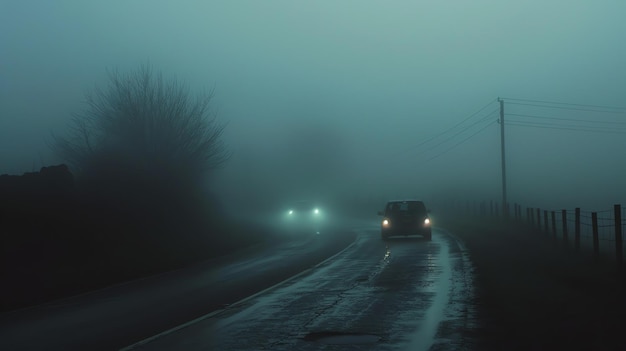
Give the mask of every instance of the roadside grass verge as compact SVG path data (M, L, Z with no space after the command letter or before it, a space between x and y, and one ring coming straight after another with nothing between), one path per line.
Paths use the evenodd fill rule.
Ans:
M67 217L51 216L46 218L39 216L37 222L25 217L19 229L3 232L3 250L2 254L3 268L0 272L4 288L0 290L0 312L36 305L129 281L186 267L200 262L230 255L281 239L273 228L234 218L227 218L188 225L180 224L180 237L167 236L157 230L142 229L120 220L99 214Z
M449 218L440 221L441 225L454 233L465 242L476 270L477 292L476 303L482 323L479 349L510 350L552 350L557 349L580 350L626 350L626 342L623 338L623 326L626 319L626 286L623 272L617 269L615 262L604 260L593 262L589 252L574 252L573 248L564 246L562 242L555 241L546 234L522 225L504 223L495 219Z

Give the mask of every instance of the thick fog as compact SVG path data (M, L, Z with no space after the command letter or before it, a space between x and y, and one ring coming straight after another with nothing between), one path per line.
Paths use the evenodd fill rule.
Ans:
M227 123L224 140L233 154L229 163L212 178L213 189L227 202L249 201L271 205L300 199L344 197L370 199L400 198L500 200L501 192L500 134L498 97L504 98L509 201L547 208L575 207L602 210L616 203L626 204L626 110L592 106L626 106L626 2L620 1L364 1L165 1L143 0L92 1L2 0L0 8L0 173L20 174L61 162L48 148L52 133L63 134L73 113L82 110L85 94L97 86L106 86L106 69L133 70L146 61L166 76L186 81L194 92L214 90L213 106L220 120ZM572 103L586 106L537 103L514 99Z

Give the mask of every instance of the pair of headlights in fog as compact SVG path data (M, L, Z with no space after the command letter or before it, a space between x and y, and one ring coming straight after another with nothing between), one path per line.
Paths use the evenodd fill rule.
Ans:
M389 227L391 223L388 219L384 219L382 223L382 226L385 227ZM430 219L428 218L427 217L424 221L424 225L430 225Z
M319 209L317 208L316 207L313 211L313 213L317 215L318 214L320 213ZM294 211L293 210L289 210L288 213L289 215L293 215Z

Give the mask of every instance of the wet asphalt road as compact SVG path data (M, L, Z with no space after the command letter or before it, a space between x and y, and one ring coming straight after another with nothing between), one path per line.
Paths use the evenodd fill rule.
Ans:
M115 350L217 310L278 283L315 265L345 248L354 241L355 233L344 229L336 229L323 235L306 235L290 237L280 241L257 246L237 254L209 261L184 269L115 286L90 293L33 307L0 314L0 351L27 350Z
M473 282L470 262L462 244L446 231L434 229L432 242L419 238L393 238L386 242L381 241L376 225L356 228L357 238L349 247L315 267L250 298L129 346L124 350L453 350L474 349L476 340L472 339L478 326L473 308Z

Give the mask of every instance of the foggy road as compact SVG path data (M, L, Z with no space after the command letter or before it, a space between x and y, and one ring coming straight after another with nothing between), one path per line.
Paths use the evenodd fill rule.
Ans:
M624 267L623 234L626 229L626 48L624 44L626 1L467 1L452 6L446 1L149 1L0 1L0 309L6 311L173 266L177 267L256 242L265 228L272 239L238 254L61 300L0 314L0 350L106 350L135 349L283 350L340 349L413 350L480 349L478 335L490 343L515 344L518 336L536 341L574 324L593 341L617 329L605 313L622 323L626 314ZM434 216L417 223L432 240L412 238L382 241L381 230L397 230L395 219L375 216L390 199L420 199ZM336 221L341 230L275 240L290 225L297 229ZM600 301L600 305L567 303L565 291L572 301ZM549 250L565 250L563 262ZM554 286L554 294L545 292L548 282ZM615 299L621 308L606 308ZM459 237L472 249L470 257ZM598 244L588 251L584 241Z
M125 348L124 350L339 350L353 349L365 350L447 350L472 349L471 330L476 328L475 313L469 302L473 296L471 271L468 259L461 243L444 230L435 229L432 242L419 238L393 238L387 242L381 241L377 227L357 229L358 236L355 242L345 250L311 270L290 279L270 289L222 310L199 318Z
M345 248L354 240L354 233L343 230L336 230L325 235L307 235L275 244L264 244L230 256L205 262L192 267L138 280L70 298L16 311L0 314L0 350L114 350L216 310L242 299L307 269Z

